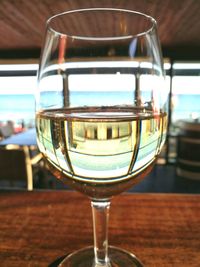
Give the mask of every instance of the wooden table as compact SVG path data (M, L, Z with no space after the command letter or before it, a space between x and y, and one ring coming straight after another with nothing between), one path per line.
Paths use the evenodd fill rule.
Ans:
M89 201L87 198L75 192L65 191L35 191L31 192L0 192L0 267L7 267L25 266L36 267L52 267L57 265L63 256L75 250L93 244L92 229L92 221ZM142 261L146 267L200 267L200 195L151 194L124 194L113 198L110 217L109 238L110 244L123 248L135 253Z

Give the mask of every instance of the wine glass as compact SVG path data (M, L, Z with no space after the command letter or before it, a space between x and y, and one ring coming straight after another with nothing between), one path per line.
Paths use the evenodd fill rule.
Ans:
M144 266L132 253L108 245L107 230L110 202L112 197L128 189L145 177L150 171L165 141L167 122L168 93L164 85L164 75L161 51L157 31L156 21L151 17L141 13L129 10L110 8L90 8L70 11L56 15L48 20L38 75L38 93L36 97L36 125L38 146L54 175L66 184L88 196L91 200L93 218L94 240L94 247L90 247L77 251L66 257L59 266L78 267L127 267Z

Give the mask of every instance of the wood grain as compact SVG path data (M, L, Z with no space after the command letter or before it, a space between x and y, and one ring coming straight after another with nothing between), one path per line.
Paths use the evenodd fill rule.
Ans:
M52 267L56 266L60 259L65 255L73 251L93 244L91 214L89 200L85 197L77 193L68 191L57 191L35 192L1 192L0 197L0 267L6 267L25 266ZM109 236L110 244L126 249L136 254L147 267L155 267L159 266L166 267L172 266L181 267L199 267L200 257L200 215L199 211L200 207L200 196L194 195L152 194L123 194L113 199L110 217Z
M42 0L30 0L32 1L22 0L15 1L11 0L2 0L0 7L0 49L25 49L40 48L42 43L42 37L44 32L45 22L49 17L58 13L73 9L99 6L99 1L95 0L89 0L85 1L81 0ZM194 46L198 46L200 42L200 36L199 32L200 24L199 16L200 12L200 1L188 0L153 0L142 0L138 1L126 0L101 0L101 7L111 7L131 9L146 13L156 18L159 26L159 32L162 45L168 47L193 45Z

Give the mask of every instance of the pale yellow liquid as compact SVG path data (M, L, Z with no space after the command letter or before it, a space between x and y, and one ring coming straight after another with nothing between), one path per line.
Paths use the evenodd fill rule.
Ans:
M163 143L167 125L166 114L154 114L150 111L141 112L140 110L133 110L129 108L118 109L100 108L85 109L51 110L41 112L37 114L36 119L38 142L39 147L45 158L47 159L51 169L58 178L62 178L71 179L72 186L77 183L82 184L82 187L93 186L97 186L106 188L106 184L110 187L114 185L120 187L120 184L137 176L151 166L159 152ZM86 189L78 189L82 191Z

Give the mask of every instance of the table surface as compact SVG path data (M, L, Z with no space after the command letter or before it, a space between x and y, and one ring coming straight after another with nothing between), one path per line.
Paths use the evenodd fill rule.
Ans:
M0 267L10 267L23 266L38 267L47 266L52 267L57 266L63 256L73 251L93 244L92 227L92 219L89 200L84 196L78 193L69 191L52 191L12 192L0 191ZM109 243L131 251L143 262L144 266L153 267L200 267L200 195L156 194L129 194L127 193L113 198L111 208L109 230Z
M5 145L12 144L22 146L35 146L37 145L36 136L36 132L35 128L30 128L32 129L25 130L25 131L11 136L7 138L0 142L0 145Z

